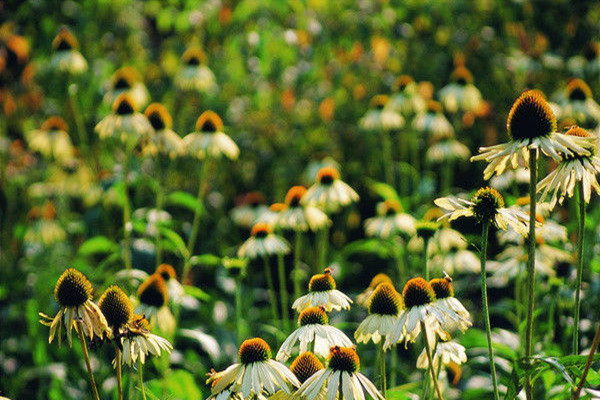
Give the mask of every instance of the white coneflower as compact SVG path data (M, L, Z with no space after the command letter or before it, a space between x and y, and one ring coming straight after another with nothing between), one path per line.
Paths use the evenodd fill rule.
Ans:
M264 394L271 395L282 389L286 394L291 395L293 388L299 387L300 383L294 374L283 364L271 359L272 354L269 346L263 339L254 338L244 341L241 345L239 351L239 363L233 364L225 370L209 377L207 383L212 385L211 392L213 396L227 390L232 394L239 394L243 400L250 399Z
M459 300L454 297L454 290L452 284L452 280L447 274L446 277L441 279L433 279L429 282L435 293L436 299L434 303L436 307L443 311L448 317L442 327L449 330L456 327L464 333L472 324L470 313L468 311Z
M173 159L182 154L184 150L182 138L176 132L172 130L172 117L164 106L159 103L152 103L146 109L144 113L154 130L154 134L148 138L142 145L142 154L150 156L165 155Z
M54 52L50 59L49 67L55 71L67 73L73 75L77 75L86 71L88 66L86 60L78 50L78 42L74 35L70 32L68 28L63 26L59 30L52 42L52 47Z
M374 236L387 239L395 235L399 235L406 239L416 234L416 219L409 214L402 212L402 206L398 201L392 200L386 200L377 204L377 216L370 218L365 221L365 231L368 236Z
M393 130L402 128L404 124L404 118L395 110L386 106L389 99L387 95L376 95L371 101L370 109L366 113L359 122L360 127L364 130L369 131Z
M141 77L136 69L129 66L118 69L113 75L107 85L106 93L104 97L105 103L112 104L121 94L125 94L129 95L135 105L136 109L141 109L150 102L150 93L142 81Z
M432 140L443 137L450 137L454 135L454 129L443 113L441 104L433 100L429 100L427 103L427 111L417 115L414 119L412 125L415 130L421 132L428 134Z
M143 282L138 288L137 292L139 304L136 310L139 314L147 316L152 325L158 325L161 332L170 333L174 332L176 324L175 319L168 306L168 292L166 284L164 280L160 274L154 273Z
M366 343L371 340L375 343L378 343L390 333L395 323L396 323L403 308L403 303L402 298L391 283L384 282L378 285L369 300L368 308L369 314L361 323L355 332L355 338L358 343Z
M423 113L426 109L426 101L419 93L417 84L409 75L401 75L396 80L393 85L394 92L389 100L388 107L399 112L406 117L411 117L415 115Z
M81 330L83 334L91 339L109 336L111 332L106 319L99 307L92 300L92 286L88 279L80 272L72 267L63 272L57 282L54 291L54 296L57 302L61 307L60 311L53 318L41 313L39 314L43 319L39 322L50 327L49 340L50 344L56 335L60 347L64 329L70 346L72 342L72 329Z
M435 346L436 335L444 340L448 340L450 335L441 327L447 324L449 318L446 313L437 307L435 293L429 282L422 278L418 277L410 280L405 284L402 294L405 306L405 310L400 316L389 335L387 336L384 344L384 348L389 348L400 341L411 342L415 342L421 332L424 326L426 330L426 339L430 347Z
M468 160L471 155L469 148L466 145L459 141L453 135L450 137L438 138L427 149L425 156L426 162L433 164L439 164L443 163Z
M600 172L600 158L596 153L596 146L593 146L591 155L585 156L565 157L554 170L538 183L537 191L542 193L539 201L544 201L551 192L551 198L550 203L553 208L557 203L562 204L566 197L573 197L577 182L582 186L583 200L589 204L593 188L600 195L600 186L597 180L597 176ZM580 127L574 126L565 133L565 135L591 138L594 136Z
M170 299L175 303L181 303L181 301L185 295L185 290L182 284L178 281L177 276L175 269L171 265L167 264L161 264L156 268L155 273L161 276L165 282L167 287L168 297Z
M356 297L356 303L368 309L368 302L375 290L380 284L384 283L388 283L393 285L391 278L387 274L383 273L379 273L374 276L371 281L368 287L361 293Z
M263 211L256 217L255 223L265 223L275 228L279 228L279 219L282 212L287 209L287 204L279 202L271 204L269 207L260 207Z
M360 360L354 348L348 347L336 347L330 349L330 352L328 367L317 372L304 382L298 390L291 398L293 400L302 399L311 400L319 398L323 392L327 392L327 399L332 400L337 398L352 399L365 399L365 393L369 395L374 399L386 400L385 399L370 380L359 372L360 366Z
M488 164L484 171L484 179L490 179L494 174L500 175L509 167L514 169L518 167L520 162L529 163L529 150L536 150L536 156L539 157L540 152L558 161L561 159L561 154L566 156L585 155L590 155L589 147L592 143L591 139L565 135L556 132L556 117L542 94L534 89L523 93L514 103L509 113L507 121L507 128L511 138L510 142L480 149L480 154L472 157L472 161L486 160Z
M440 99L446 110L450 113L456 113L457 111L468 112L476 111L480 107L482 100L481 93L473 83L473 75L467 68L461 65L454 70L451 75L451 83L443 87L439 92Z
M305 232L309 230L314 232L327 227L330 223L329 219L323 211L316 207L310 204L302 205L301 200L308 190L303 186L293 186L287 193L285 199L286 208L279 213L278 223L281 228L296 231Z
M281 346L275 358L279 361L286 361L293 353L298 342L299 353L306 352L312 344L312 351L317 355L323 357L327 357L330 348L334 346L352 346L352 342L341 330L329 325L329 318L323 307L309 307L300 313L298 320L299 328L287 337Z
M358 194L347 184L340 179L340 175L337 169L333 167L324 167L319 170L316 177L316 181L307 191L301 199L301 204L308 205L313 205L328 213L337 211L346 206L359 200Z
M452 364L461 365L467 361L466 351L465 347L453 340L445 341L438 342L432 356L433 369L438 370L439 366L447 366ZM423 369L429 369L429 361L425 350L424 348L417 360L416 368Z
M126 145L128 149L132 149L141 141L145 141L155 133L152 126L144 114L137 112L137 108L130 96L125 93L115 99L112 106L113 110L112 114L105 117L96 125L95 130L101 139L116 138Z
M258 219L268 208L266 204L265 196L259 191L252 191L236 199L236 206L231 211L231 217L234 223L239 226L245 228L251 228L255 223L259 222ZM263 220L260 222L268 222ZM272 224L270 225L274 226L277 224Z
M317 274L312 277L309 283L309 293L295 300L291 307L299 313L310 307L318 307L322 306L328 312L332 310L350 309L352 301L347 295L336 289L336 282L332 275L332 269L326 268L323 274Z
M214 93L217 88L216 78L213 72L205 63L205 54L199 47L191 47L186 50L182 56L182 61L183 65L176 75L175 80L176 86L183 90L194 90L201 93L206 93L210 94Z
M153 334L149 331L149 323L142 315L134 315L131 320L124 328L124 332L119 338L123 351L122 363L131 366L137 363L144 364L146 359L149 354L160 357L162 352L170 353L173 348L170 342L160 336Z
M290 366L290 369L298 379L301 385L302 384L317 372L325 368L320 360L311 352L304 352L297 357ZM289 400L290 396L283 391L279 391L274 395L269 398L269 400ZM320 400L326 400L326 392L322 390L320 395L316 397Z
M594 99L590 87L581 79L576 78L569 80L564 91L556 96L556 100L560 108L560 119L563 120L568 118L572 118L580 125L591 129L600 124L600 105Z
M290 252L290 247L287 241L282 237L274 233L272 226L266 223L256 223L252 228L251 235L241 246L238 251L238 257L253 259L271 255L286 254Z
M196 122L195 131L185 136L183 140L187 153L191 156L201 159L206 157L213 158L218 158L225 157L234 161L239 155L239 149L235 142L226 134L223 131L224 127L221 118L214 112L209 110L202 113Z
M62 163L68 162L74 157L75 151L68 132L68 125L61 117L53 116L46 120L39 129L33 130L26 135L30 149L40 153L44 156L58 161Z

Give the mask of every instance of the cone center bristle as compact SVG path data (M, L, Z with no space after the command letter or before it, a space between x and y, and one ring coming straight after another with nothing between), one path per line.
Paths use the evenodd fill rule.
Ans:
M71 268L66 270L59 279L55 287L55 299L62 307L75 307L83 305L87 301L91 299L92 293L92 288L91 284L83 274L76 270Z
M298 322L300 326L313 325L313 324L326 325L330 322L327 314L322 307L309 307L309 308L301 312L299 316Z
M422 278L413 278L406 283L402 294L406 308L410 308L424 305L432 303L436 299L434 290L428 282Z
M473 204L473 211L478 221L483 222L493 222L494 219L499 209L504 207L504 200L500 193L495 189L487 187L478 190L472 200Z
M335 280L329 271L327 271L323 274L314 275L311 279L309 283L309 292L321 292L333 290L336 288Z
M272 354L269 346L263 339L257 338L252 338L254 339L249 339L243 342L239 350L239 358L241 363L247 365L256 362L263 362L271 359Z
M454 292L453 287L450 280L446 278L441 279L433 279L429 282L434 291L436 299L442 299L452 297L454 297Z
M324 367L320 360L312 353L306 352L297 357L294 361L290 367L290 369L302 384L318 371L324 369Z
M353 348L349 348L335 346L330 349L329 368L335 371L344 371L349 373L353 373L358 371L360 367L360 360L356 352Z
M388 315L397 316L401 310L402 304L402 299L400 295L390 283L381 283L375 290L370 299L369 306L369 313L371 314Z

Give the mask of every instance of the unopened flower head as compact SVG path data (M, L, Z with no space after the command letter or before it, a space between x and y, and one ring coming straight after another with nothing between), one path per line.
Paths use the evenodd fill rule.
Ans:
M106 319L108 324L115 333L120 331L131 319L133 315L133 306L128 296L117 286L113 285L108 288L101 297L98 303L98 305Z

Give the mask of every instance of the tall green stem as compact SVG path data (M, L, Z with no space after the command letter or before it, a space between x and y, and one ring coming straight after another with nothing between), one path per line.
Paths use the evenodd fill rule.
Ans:
M83 326L81 321L78 321L76 330L79 336L88 374L88 376L94 400L99 400L99 396L93 373L85 339L83 335Z
M394 172L394 168L392 156L392 145L390 137L389 131L382 129L380 133L381 138L382 152L382 158L384 174L385 182L393 187L395 186Z
M122 376L122 368L121 353L120 349L116 346L116 368L117 380L118 394L118 398L119 400L123 400Z
M144 383L143 376L143 364L140 359L138 367L138 375L140 388L142 395L143 400L146 400L146 396Z
M289 331L290 322L289 307L289 297L287 289L287 281L285 273L285 267L284 258L283 254L277 254L278 268L278 272L280 292L281 312L284 330L287 332Z
M269 293L270 303L272 314L273 319L277 321L281 322L278 310L277 301L275 291L270 264L269 256L264 254L263 259L265 271L265 276Z
M156 163L157 182L156 197L156 208L158 212L162 211L164 199L164 195L163 184L164 186L163 167L159 159ZM163 252L161 240L162 238L160 232L157 228L156 237L156 265L157 267L162 264L162 254ZM157 222L158 225L161 222Z
M428 359L429 367L430 372L433 383L438 399L439 400L444 400L440 390L436 374L434 370L433 363L432 351L427 338L427 329L425 323L421 320L421 328L423 335L423 339L425 344L426 354Z
M581 295L581 291L583 268L584 241L585 229L585 203L584 199L583 186L582 182L578 182L578 189L579 217L578 225L577 262L576 293L575 318L574 322L573 345L573 354L577 355L579 352L579 333L580 317Z
M528 248L527 279L528 307L526 329L526 341L525 354L526 360L530 358L532 354L533 325L535 294L535 261L536 239L535 225L536 219L536 197L537 175L537 149L529 149L529 161L530 179L529 186L530 208L529 223ZM528 371L525 377L525 390L527 400L533 400L533 389L531 375Z
M295 231L294 252L293 254L294 258L293 283L294 285L294 299L300 298L301 293L301 281L302 275L300 266L301 260L302 234L300 230Z
M424 238L424 254L423 267L423 271L424 279L429 280L429 273L428 254L430 238Z
M242 330L243 326L242 315L242 277L240 276L236 278L235 295L235 304L236 326L236 332L237 342L239 346L242 341Z
M124 160L123 171L123 217L124 239L124 260L127 270L132 270L131 238L132 227L131 218L131 205L129 196L128 183L130 157L130 153L128 150Z
M188 253L184 265L182 276L182 282L186 282L191 264L191 258L193 254L199 232L200 222L203 206L204 196L207 185L207 177L209 158L205 158L202 162L200 173L197 197L196 200L197 201L193 220L191 233L188 241L187 248Z
M387 385L386 359L385 351L383 345L384 347L384 342L385 341L381 340L378 347L378 350L380 354L380 364L381 386L381 392L384 398L386 397Z
M600 324L599 322L596 332L586 363L584 370L581 376L580 381L573 396L573 400L578 400L581 392L586 381L589 370L593 362L595 353L596 353L600 344Z
M481 276L481 282L482 302L487 341L490 367L492 378L494 397L495 400L499 400L499 395L497 377L492 343L490 319L489 312L487 290L487 277L486 264L488 240L489 222L483 222L482 233L482 244L480 256Z
M441 181L440 188L443 195L448 195L451 191L453 180L453 162L449 160L446 165L441 165Z

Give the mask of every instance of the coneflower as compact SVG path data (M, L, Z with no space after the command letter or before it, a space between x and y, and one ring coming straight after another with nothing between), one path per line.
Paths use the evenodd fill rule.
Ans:
M137 108L140 109L149 103L150 97L150 93L144 84L138 71L134 68L130 66L125 66L115 71L107 85L106 93L103 100L108 104L112 104L121 94L125 94L129 95Z
M445 108L449 113L453 114L459 111L464 112L471 112L476 111L481 104L482 100L481 93L473 83L474 79L472 73L464 66L460 64L452 73L450 77L451 82L439 90L439 96Z
M347 295L336 289L336 282L332 274L333 271L329 268L326 268L323 274L317 274L312 277L308 286L309 293L295 300L292 306L298 313L310 307L323 307L328 312L332 310L350 309L352 301Z
M61 163L65 163L69 161L74 157L75 151L70 137L68 133L68 125L60 116L54 116L49 118L43 123L39 129L32 130L26 137L30 148L48 158L56 160Z
M63 26L59 30L52 42L52 47L54 51L49 64L50 68L61 73L76 75L83 73L87 70L87 64L86 60L78 50L78 42L76 38L67 27Z
M175 78L175 85L182 90L211 94L217 89L217 85L215 76L211 69L205 64L205 53L199 47L193 46L187 49L181 57L182 65Z
M161 332L168 333L174 332L176 323L174 317L169 308L168 303L169 297L166 283L160 274L154 273L149 277L138 287L137 294L140 303L136 309L137 313L147 316L153 326L157 324Z

